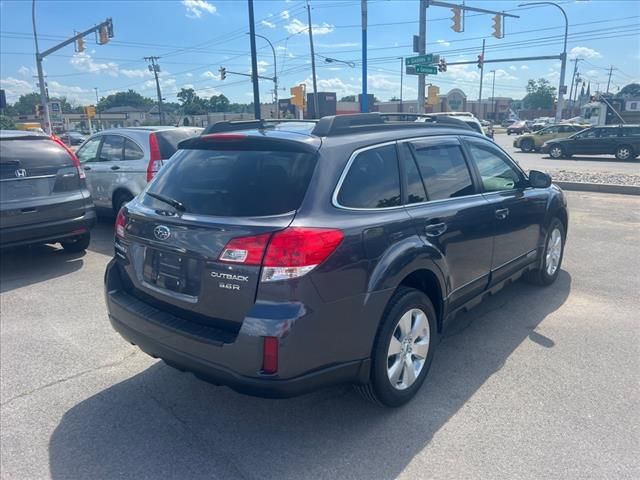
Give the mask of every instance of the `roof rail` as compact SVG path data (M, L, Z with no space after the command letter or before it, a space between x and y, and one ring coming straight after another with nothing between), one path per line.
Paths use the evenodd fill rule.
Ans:
M257 129L275 128L275 125L279 123L315 123L318 121L316 120L284 119L274 119L247 120L225 121L220 121L209 124L202 133L204 135L208 134L229 132L233 131Z
M401 121L386 122L384 116L389 114L379 113L365 113L361 114L341 115L324 117L320 119L311 133L317 136L332 136L360 132L365 132L401 128L423 128L426 126L447 126L469 130L473 130L464 122L454 118L439 116L430 116L427 114L414 114L418 118L425 118L425 122L419 122L411 121L407 122Z

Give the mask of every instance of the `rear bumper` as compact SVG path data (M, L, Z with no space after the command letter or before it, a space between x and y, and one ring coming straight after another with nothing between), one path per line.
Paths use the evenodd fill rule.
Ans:
M4 248L9 247L29 244L42 243L51 243L89 231L96 224L96 214L94 206L88 206L82 216L49 222L45 222L11 227L5 227L0 230L0 247Z
M131 296L123 290L116 261L112 261L107 267L105 275L106 302L110 321L114 329L125 339L153 357L163 359L167 364L180 370L194 373L198 378L215 384L228 386L241 393L272 398L282 398L300 395L330 385L367 381L369 374L369 358L329 364L283 379L279 374L271 375L261 373L263 337L258 334L241 329L235 337L215 328L201 325L160 310ZM280 362L295 363L295 359L287 352L286 344L289 339L280 338Z

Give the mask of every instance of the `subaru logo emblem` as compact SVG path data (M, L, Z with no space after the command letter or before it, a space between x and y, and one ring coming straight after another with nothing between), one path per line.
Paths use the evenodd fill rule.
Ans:
M166 226L162 225L159 225L154 228L154 235L158 240L162 240L162 241L166 240L170 237L171 233L170 229Z
M27 175L27 171L24 169L19 169L15 170L15 176L19 178L26 177Z

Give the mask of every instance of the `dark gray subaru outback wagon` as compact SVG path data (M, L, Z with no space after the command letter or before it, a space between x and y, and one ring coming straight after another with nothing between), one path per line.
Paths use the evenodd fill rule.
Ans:
M278 397L298 395L329 384L354 383L367 398L388 406L399 406L413 397L424 381L446 320L523 274L537 284L549 285L558 277L569 219L565 197L546 174L532 170L527 176L503 150L456 119L434 117L427 123L386 122L377 114L324 117L316 123L221 123L210 126L202 136L183 141L171 161L136 199L119 211L116 224L115 256L106 269L106 298L111 324L123 337L149 354L205 380L251 394Z

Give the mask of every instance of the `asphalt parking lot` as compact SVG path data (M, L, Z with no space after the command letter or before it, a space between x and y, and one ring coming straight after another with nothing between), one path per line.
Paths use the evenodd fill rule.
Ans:
M215 478L334 479L448 478L533 479L640 478L640 276L640 201L638 197L568 192L571 214L564 268L554 286L540 289L519 281L470 312L459 316L445 334L424 387L410 405L390 411L366 403L347 385L288 400L267 400L240 395L202 382L150 358L122 340L106 321L101 276L111 255L112 221L102 221L94 231L93 243L86 255L70 255L51 245L3 251L0 262L0 478L5 479Z

